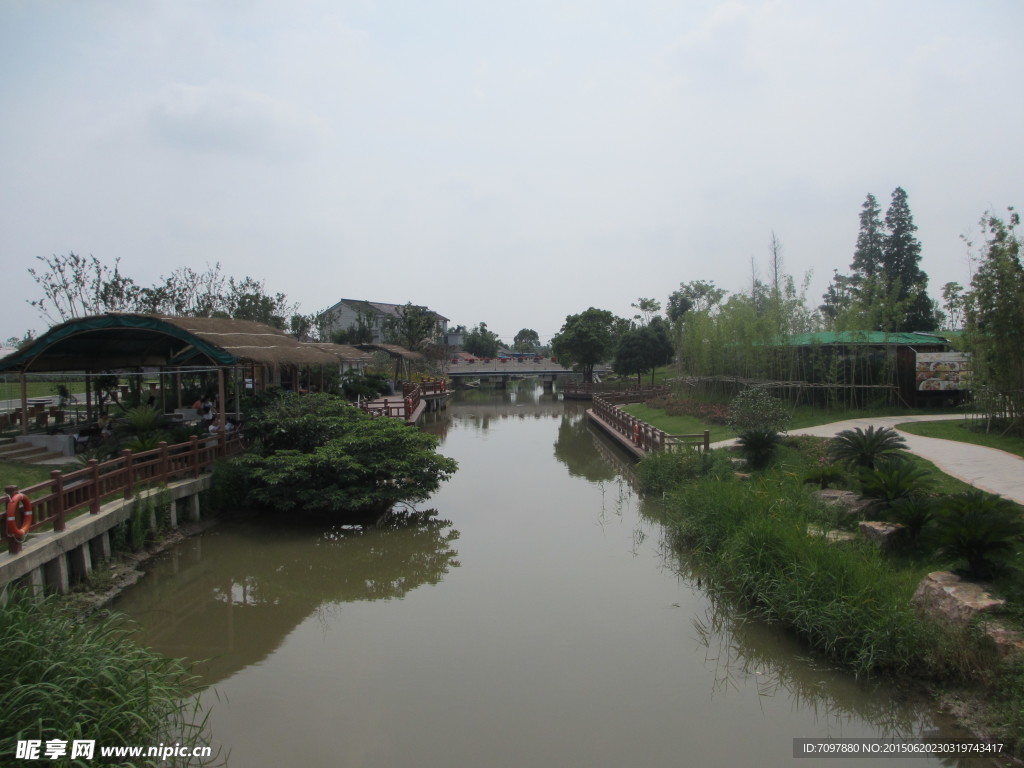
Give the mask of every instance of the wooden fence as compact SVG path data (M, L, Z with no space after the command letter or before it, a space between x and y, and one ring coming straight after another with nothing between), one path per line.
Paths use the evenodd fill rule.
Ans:
M157 449L136 453L125 449L116 458L103 462L92 460L82 469L71 472L53 471L50 479L23 489L8 485L0 501L6 508L14 494L21 493L30 498L33 509L30 533L44 530L63 531L69 517L87 508L90 514L98 514L102 503L118 496L131 500L137 488L145 485L162 484L179 479L198 476L219 458L240 453L242 449L242 437L235 432L202 438L193 435L190 441L174 445L161 443ZM22 542L8 533L8 525L3 526L3 536L10 554L18 554L22 548Z
M637 393L625 393L594 395L592 412L612 429L634 444L637 448L645 452L671 451L685 449L694 449L706 451L710 449L710 433L707 429L701 434L691 434L671 435L623 411L616 403L638 402Z

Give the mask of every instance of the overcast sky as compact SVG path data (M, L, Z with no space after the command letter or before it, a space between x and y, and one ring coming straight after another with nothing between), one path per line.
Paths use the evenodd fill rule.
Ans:
M702 279L734 292L749 287L752 258L765 269L773 230L783 245L784 267L799 280L813 269L808 298L816 306L833 270L848 271L864 196L873 192L884 211L897 185L907 190L933 295L948 281L970 281L963 234L975 233L982 213L1024 203L1021 151L1024 2L765 0L516 0L133 1L125 0L0 0L0 253L6 297L0 308L0 339L49 326L24 300L41 295L27 271L38 255L90 253L148 286L181 265L200 270L219 261L227 275L256 278L312 313L345 298L427 305L459 325L483 321L506 340L528 326L548 341L568 315L595 306L629 317L639 296L664 300L681 282Z

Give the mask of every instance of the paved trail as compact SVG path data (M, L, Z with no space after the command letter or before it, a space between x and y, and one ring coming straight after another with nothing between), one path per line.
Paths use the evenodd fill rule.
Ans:
M1024 459L1000 450L954 441L923 437L900 431L910 451L932 462L943 472L983 490L1003 496L1024 505ZM809 435L823 437L832 437L841 431L858 427L865 429L870 426L895 428L898 424L923 421L962 419L962 415L929 415L925 416L906 416L878 417L849 420L788 432L792 435ZM735 441L724 441L714 446L728 445Z

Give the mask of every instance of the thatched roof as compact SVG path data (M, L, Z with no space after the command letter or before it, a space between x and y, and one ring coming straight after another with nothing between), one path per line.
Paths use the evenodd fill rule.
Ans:
M334 356L339 360L348 363L369 363L372 359L372 354L350 345L327 343L307 343L312 346L326 353Z
M298 341L279 329L253 322L221 318L174 317L123 313L110 314L74 319L53 327L28 347L0 360L0 371L30 371L103 370L149 366L226 366L248 363L276 365L337 365L338 355Z
M374 344L367 343L357 345L360 350L369 351L383 351L394 357L400 357L407 360L414 361L425 359L424 355L419 352L413 351L398 345L378 343Z

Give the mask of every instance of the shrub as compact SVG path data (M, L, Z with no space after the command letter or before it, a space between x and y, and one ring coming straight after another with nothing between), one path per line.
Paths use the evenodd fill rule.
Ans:
M742 392L734 398L731 404L729 425L738 432L737 441L749 463L755 468L762 468L770 462L781 439L780 433L786 429L790 420L790 414L784 403L760 388L752 388Z
M897 500L924 493L930 473L907 462L890 462L878 464L877 469L872 470L863 466L860 473L861 493L866 497L880 500L887 507Z
M637 466L638 482L641 492L651 494L663 494L685 481L713 474L722 475L722 460L719 452L709 451L684 450L676 452L663 452L651 454L643 458Z
M836 461L850 468L866 467L873 470L885 457L890 457L906 448L906 440L894 430L886 427L876 429L872 425L865 430L856 428L839 432L830 445L830 455Z
M998 557L1012 550L1017 541L1024 537L1024 522L1016 505L1006 499L976 489L947 498L936 514L932 524L934 541L942 555L966 561L971 577L982 579L991 577L996 569Z
M888 507L888 515L890 520L905 526L911 543L915 543L919 540L921 532L934 516L936 504L935 500L925 495L910 495L896 500Z
M390 418L369 416L338 397L318 394L299 397L285 395L270 399L265 407L253 416L246 430L253 443L253 451L232 461L243 473L241 478L232 476L228 484L246 487L240 503L282 512L325 513L350 512L362 515L381 513L397 502L422 502L458 469L455 461L435 453L439 438Z

